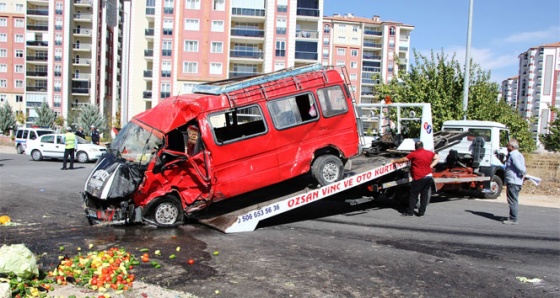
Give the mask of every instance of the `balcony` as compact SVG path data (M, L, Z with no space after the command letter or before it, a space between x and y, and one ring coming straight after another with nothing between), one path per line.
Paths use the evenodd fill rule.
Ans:
M75 65L82 66L89 66L91 63L91 59L83 58L76 58L71 62Z
M173 7L164 7L163 12L165 14L173 14L174 12L174 11Z
M39 77L47 77L48 73L47 71L26 71L26 75L28 76Z
M382 36L380 35L382 35L382 31L380 31L369 29L365 29L364 31L364 35Z
M48 41L26 41L26 45L31 46L48 46Z
M370 54L364 53L363 55L363 59L372 60L381 60L381 56L379 55Z
M297 15L299 16L318 17L320 16L320 11L319 9L305 8L297 8Z
M73 34L76 35L87 36L91 36L92 32L90 29L85 29L79 28L77 29L73 29Z
M37 92L45 92L47 91L47 87L45 86L27 86L26 89L26 91Z
M382 48L382 44L381 43L369 42L364 42L363 45L365 47L371 47L378 48Z
M295 59L310 60L314 60L315 62L318 58L318 53L314 52L310 52L296 51L295 54Z
M153 76L153 71L151 70L144 70L143 75L144 78L152 78Z
M31 108L40 107L42 104L42 102L33 102L27 101L26 106L26 108Z
M166 70L162 70L161 73L161 77L167 77L167 78L171 77L171 71Z
M264 35L264 30L259 29L239 28L232 28L230 32L232 36L250 37L254 37L263 38L265 34Z
M77 95L88 95L89 93L89 88L85 87L72 87L72 94Z
M232 15L235 16L240 16L259 17L264 17L265 15L265 10L263 9L258 9L242 8L238 8L232 7Z
M92 0L74 0L74 4L77 6L91 6L92 2Z
M149 29L145 29L145 36L153 37L154 35L154 28L147 28Z
M229 72L229 78L239 78L251 76L259 75L262 73L256 72L251 72L235 71L231 71L233 72Z
M75 21L86 21L91 22L93 18L92 14L77 13L76 15L75 13L73 17Z
M262 50L253 50L255 51L247 50L231 50L230 53L230 57L235 58L248 58L259 59L263 59L264 55Z
M48 56L27 56L26 59L28 61L36 61L47 62L48 60Z
M48 8L44 8L46 9L27 9L27 15L44 16L48 16Z
M148 16L154 16L155 14L155 8L153 7L146 7L145 15L146 14Z
M167 98L171 96L170 92L160 92L160 98L163 98L161 99Z
M145 50L144 51L144 57L153 57L153 49L147 49Z
M172 55L172 50L168 49L162 49L162 56L167 57L171 57Z
M407 52L409 48L404 46L400 46L399 49L399 51L402 51Z
M73 44L73 49L75 50L79 50L90 51L92 47L91 44L81 44L75 43L77 44Z
M27 25L27 30L36 31L48 31L48 25Z
M71 75L73 80L85 81L89 81L91 78L91 74L84 74L76 73Z
M308 30L296 30L296 37L299 38L305 38L318 39L319 37L319 33L318 31Z
M143 94L143 98L152 98L152 91L150 90L146 91L144 91Z

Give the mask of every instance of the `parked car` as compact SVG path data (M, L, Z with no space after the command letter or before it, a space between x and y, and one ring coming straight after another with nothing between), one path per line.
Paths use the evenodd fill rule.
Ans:
M24 152L28 155L35 161L39 161L45 158L56 159L63 159L65 148L65 138L64 134L46 134L34 140L29 140L27 143L27 148ZM97 160L107 151L106 147L89 143L83 138L76 136L78 143L76 150L76 156L75 154L76 161L83 163Z
M23 154L26 150L27 140L34 140L43 135L55 133L55 131L51 129L45 128L22 128L17 129L15 140L15 149L18 154Z

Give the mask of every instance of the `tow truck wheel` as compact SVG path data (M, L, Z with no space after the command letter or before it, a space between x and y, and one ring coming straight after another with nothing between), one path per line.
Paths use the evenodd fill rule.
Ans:
M337 157L333 155L322 155L317 158L314 162L312 166L312 173L313 177L320 185L324 186L333 183L342 179L344 172L344 166L341 160Z
M177 225L183 221L183 211L180 204L179 200L175 197L169 195L162 198L153 206L152 211L152 218L155 223L160 227L171 227Z
M497 199L500 195L502 191L503 187L503 183L501 178L497 175L493 175L491 180L490 183L490 192L488 192L484 193L484 198L487 199Z

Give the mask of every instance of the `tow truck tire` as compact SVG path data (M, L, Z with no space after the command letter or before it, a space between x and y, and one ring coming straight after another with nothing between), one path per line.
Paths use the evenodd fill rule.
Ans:
M487 199L497 199L500 195L503 189L503 183L502 179L498 176L497 175L493 175L491 180L490 183L490 191L492 192L488 192L484 193L484 198Z
M31 152L31 156L34 161L41 161L43 158L41 152L38 150L34 150Z
M152 219L158 227L172 227L183 222L183 211L181 205L179 201L175 196L168 195L159 199L158 199L157 203L153 206L151 215Z
M322 186L324 186L333 183L342 179L344 174L344 166L341 160L337 157L333 155L328 154L320 156L313 162L312 167L312 175L315 180Z

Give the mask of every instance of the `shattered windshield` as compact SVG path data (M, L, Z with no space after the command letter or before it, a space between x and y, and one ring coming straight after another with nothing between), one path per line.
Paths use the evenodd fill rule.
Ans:
M155 155L155 153L162 144L162 138L156 136L153 133L130 121L118 134L114 141L110 144L110 152L119 159L123 159L132 162L138 163L141 165L147 165Z

